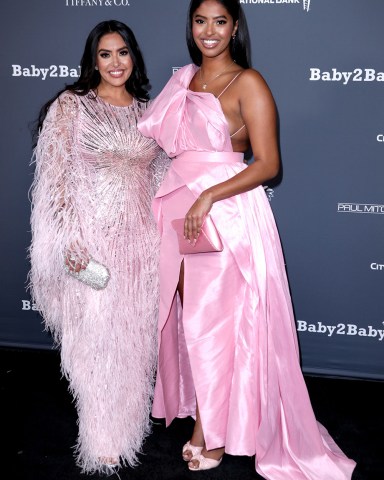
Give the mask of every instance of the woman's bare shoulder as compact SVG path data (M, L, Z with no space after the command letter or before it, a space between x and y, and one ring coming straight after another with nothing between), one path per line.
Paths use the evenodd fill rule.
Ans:
M266 81L260 72L252 68L244 69L244 70L238 79L237 87L237 91L239 96L240 101L248 102L256 99L259 101L264 98L268 103L273 99L272 94L270 89Z
M241 88L260 89L260 90L265 89L269 89L266 81L260 72L252 68L247 68L249 69L244 69L239 78L239 83L241 86Z

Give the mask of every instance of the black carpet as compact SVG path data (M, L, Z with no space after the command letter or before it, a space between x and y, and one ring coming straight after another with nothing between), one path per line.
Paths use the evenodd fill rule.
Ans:
M71 398L67 391L67 381L61 378L58 352L52 351L39 351L0 348L0 391L1 431L2 445L1 450L0 478L4 480L22 479L29 480L90 480L102 478L98 475L82 475L73 460L72 449L77 436L76 414ZM384 480L384 382L305 376L307 385L317 419L325 426L345 453L358 462L352 480ZM154 419L153 432L145 442L141 463L136 469L124 468L119 471L120 480L241 480L262 479L254 471L254 458L225 456L220 468L205 472L189 472L180 455L182 445L190 438L193 422L189 419L175 420L167 430L162 422ZM117 480L117 475L112 475L110 480Z

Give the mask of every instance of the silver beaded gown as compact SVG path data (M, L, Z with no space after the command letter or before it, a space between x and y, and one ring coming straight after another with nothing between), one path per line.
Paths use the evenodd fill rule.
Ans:
M158 259L159 237L151 211L151 201L168 165L168 158L152 139L145 138L135 126L148 105L135 99L130 107L111 106L93 94L78 96L66 91L50 107L34 153L35 175L31 191L32 210L31 221L32 229L30 287L32 296L56 342L61 348L62 369L67 378L76 403L79 420L79 431L76 453L78 463L85 472L103 471L103 459L119 459L119 465L136 465L143 441L150 429L150 412L156 356L156 332L158 301ZM65 273L63 266L67 251L79 258L88 256L108 267L111 277L105 290L94 290Z

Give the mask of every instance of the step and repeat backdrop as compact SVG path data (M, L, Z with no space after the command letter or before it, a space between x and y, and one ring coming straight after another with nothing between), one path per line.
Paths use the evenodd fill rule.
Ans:
M384 99L383 25L384 1L377 0L243 0L242 4L251 33L253 67L261 72L274 94L279 114L282 173L278 181L265 187L277 221L283 244L296 317L304 373L348 376L357 378L384 379ZM0 303L0 346L36 348L52 348L52 338L43 328L42 320L31 301L26 288L29 266L27 251L30 239L28 191L33 177L31 127L42 104L67 84L73 83L79 74L79 63L87 34L99 21L113 19L125 22L133 29L143 52L152 86L151 94L154 98L171 75L181 66L190 62L185 43L185 25L188 0L15 0L1 3L1 60L0 83L2 93L0 159L1 276Z

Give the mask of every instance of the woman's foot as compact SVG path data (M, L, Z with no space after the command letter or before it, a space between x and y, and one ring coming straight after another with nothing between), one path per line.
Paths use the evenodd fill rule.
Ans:
M196 456L200 454L204 447L202 446L196 446L191 443L191 441L188 441L183 447L182 452L182 456L183 460L188 462L190 461Z
M204 448L201 453L195 456L190 460L188 464L188 468L192 471L208 470L219 466L222 460L224 453L224 448L220 448L208 451Z
M188 462L192 460L196 455L200 454L203 449L205 445L204 435L203 433L201 421L200 416L199 409L197 406L196 411L196 419L191 439L183 446L182 454L183 460Z
M116 475L119 480L120 480L120 476L118 475L118 471L120 467L120 462L118 457L99 457L98 459L100 467L99 468L100 473L105 474L103 475L109 476Z

